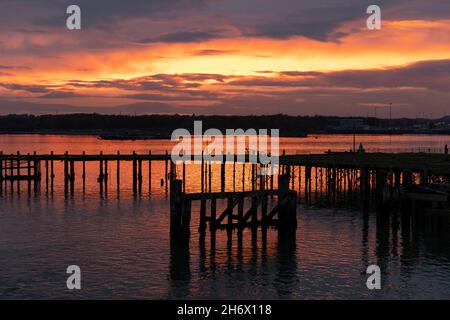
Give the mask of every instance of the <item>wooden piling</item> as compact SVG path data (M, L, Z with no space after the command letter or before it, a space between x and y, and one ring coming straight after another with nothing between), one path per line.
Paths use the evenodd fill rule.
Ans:
M238 229L237 227L238 245L241 246L242 246L243 234L243 226L244 206L244 197L242 196L240 196L238 200Z
M46 187L46 192L48 195L49 189L49 162L47 158L45 161L46 180L46 183L45 181Z
M217 204L217 200L216 198L212 198L211 200L210 217L210 225L211 245L211 249L215 249L216 231L216 226L215 228L216 222L216 214Z
M64 163L64 192L66 196L68 194L69 180L69 172L68 157L68 153L66 150L65 154Z
M137 195L137 160L134 158L133 157L132 164L132 180L133 194ZM134 150L133 152L133 156L136 156L136 152ZM167 188L167 179L166 182L166 190Z
M165 162L165 174L164 178L165 186L165 191L167 194L168 190L168 160L166 157ZM167 157L168 155L168 151L166 149L165 153Z
M227 225L228 223L227 230L227 241L228 247L231 247L232 243L232 239L233 217L233 203L234 199L230 197L230 198L227 199Z
M182 163L182 175L183 179L182 177L183 185L183 192L187 191L186 190L186 165L184 160Z
M30 193L31 189L31 161L29 157L27 160L27 181L28 193ZM30 155L28 152L27 156L30 157ZM20 180L20 175L19 178Z
M278 215L278 236L283 238L295 236L295 231L297 227L296 210L297 201L296 196L292 196L289 192L289 175L282 175L278 177L279 182L278 197L279 212Z
M99 175L98 180L100 189L100 193L102 196L103 192L103 186L104 188L103 182L104 176L103 169L104 171L103 164L103 152L100 152L99 170Z
M202 150L201 167L201 192L203 193L205 189L205 179L204 174L205 176L204 165L204 154Z
M21 152L17 151L17 162L16 160L17 166L17 183L18 193L20 193L20 180L21 170L20 166L21 167L20 157L20 153Z
M142 161L140 158L138 161L138 188L139 194L142 194L142 184L143 180L142 169Z
M117 193L119 196L120 192L120 163L120 159L118 158L116 162L116 187ZM117 151L117 155L120 156L120 151Z
M51 159L50 163L51 169L51 177L50 175L51 181L51 193L53 193L54 189L54 180L55 176L54 171L54 161L53 156L54 158L54 153L55 152L51 151Z
M70 162L70 191L72 195L74 194L74 190L75 174L75 167L74 162L72 159Z
M86 168L85 155L85 151L83 151L82 169L82 187L83 193L85 193L86 181Z
M182 211L182 186L180 180L176 180L171 184L170 195L170 236L171 242L179 243L181 239L181 223L182 215L181 217Z
M148 184L149 194L151 194L152 186L152 163L151 159L149 159L148 164L148 182L149 180ZM149 151L149 156L151 156L151 151Z
M225 163L224 159L221 163L221 192L225 192L225 176L226 178L225 173Z
M105 193L106 195L108 191L108 179L109 175L108 170L108 161L106 158L104 161L104 178L103 180Z
M204 240L206 232L206 200L203 200L202 198L200 205L200 213L199 230L200 236L202 240Z

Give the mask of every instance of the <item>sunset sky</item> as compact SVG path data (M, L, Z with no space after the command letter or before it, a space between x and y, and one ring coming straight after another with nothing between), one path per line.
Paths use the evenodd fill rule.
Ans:
M0 0L0 113L33 113L96 112L134 114L154 113L211 114L268 114L364 116L388 117L388 104L393 102L393 117L439 117L450 114L450 1L434 0L399 0L379 1L347 0L128 0ZM380 5L382 12L382 30L368 30L366 26L366 8L372 4ZM66 7L71 4L79 5L82 12L82 30L66 29Z

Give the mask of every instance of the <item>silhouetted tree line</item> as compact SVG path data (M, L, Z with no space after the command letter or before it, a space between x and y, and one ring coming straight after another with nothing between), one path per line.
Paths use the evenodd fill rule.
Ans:
M63 114L59 115L10 115L0 116L0 132L32 132L55 131L108 131L135 130L151 132L168 133L177 128L184 128L193 131L193 121L202 121L204 130L211 128L216 128L221 130L242 128L247 129L251 128L258 129L280 129L280 134L284 136L296 136L307 133L318 132L323 132L330 127L338 127L342 118L330 116L290 116L281 114L256 116L212 116L190 115L141 115L137 116L123 115L81 114ZM395 119L391 120L371 118L364 118L365 124L376 127L383 128L394 126L406 128L421 121L429 121L418 119Z

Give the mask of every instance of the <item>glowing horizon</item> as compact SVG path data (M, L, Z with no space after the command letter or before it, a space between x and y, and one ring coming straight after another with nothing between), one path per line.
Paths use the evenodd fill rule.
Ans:
M224 4L216 10L206 2L191 0L170 9L161 4L161 16L146 17L137 11L130 13L112 12L121 17L111 23L113 32L88 20L82 30L70 31L55 23L38 25L43 30L31 30L37 13L25 11L25 27L19 28L7 18L3 25L0 40L3 54L0 58L0 113L17 112L43 113L55 111L68 112L75 110L96 111L106 107L115 107L142 113L218 113L241 114L264 113L362 115L370 112L370 106L392 103L399 107L394 110L396 116L415 116L424 106L436 114L447 114L449 95L444 88L449 85L450 53L450 20L441 11L439 6L422 16L420 12L421 4L415 1L383 6L382 30L368 30L365 26L366 13L362 11L343 17L319 7L310 8L311 4L286 0L275 10L292 21L267 21L266 12L261 9L247 16L234 12L239 10L239 3ZM308 30L308 24L296 26L297 20L289 15L290 4L293 10L323 11L325 16L298 17L317 27ZM82 10L95 12L96 6L81 3ZM57 10L49 2L46 7L51 12ZM206 12L216 14L217 20L207 16ZM402 4L410 9L402 14ZM149 9L143 5L143 12Z

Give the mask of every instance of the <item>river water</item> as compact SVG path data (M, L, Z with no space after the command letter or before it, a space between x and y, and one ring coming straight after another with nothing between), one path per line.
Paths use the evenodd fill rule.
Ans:
M97 180L98 168L88 164L86 189L83 194L78 164L74 195L66 198L62 189L61 163L57 163L54 193L47 193L42 181L40 192L28 192L24 182L19 193L3 188L0 199L0 299L80 299L91 298L164 299L168 298L241 299L393 299L450 298L450 243L447 230L440 234L419 231L406 233L399 226L380 233L373 212L367 217L357 210L298 207L298 227L295 243L286 247L278 243L276 230L269 230L266 247L259 241L256 246L252 245L250 235L245 231L243 247L227 247L225 232L219 231L214 255L208 245L204 249L199 245L197 229L198 223L198 208L193 208L191 243L188 251L180 252L171 249L169 239L169 205L165 188L159 183L164 174L163 163L154 164L151 189L145 175L142 196L132 196L129 169L124 164L120 194L115 189L114 164L110 164L111 177L107 195L100 196ZM103 141L90 136L22 135L1 135L0 148L4 153L45 153L49 152L79 154L83 151L87 153L130 153L134 151L141 153L163 153L174 144L169 141ZM437 152L450 142L450 136L405 135L401 136L366 136L356 136L357 145L362 142L367 151L414 151ZM353 137L349 135L319 135L306 138L282 138L280 147L288 153L318 153L327 150L350 150L353 145ZM382 271L382 289L373 291L367 289L365 269L372 264L378 264ZM82 289L71 291L66 288L66 270L69 265L79 265L82 275ZM187 170L187 192L199 189L198 169L194 167ZM213 185L219 185L217 177L213 175ZM232 187L227 175L227 189Z

